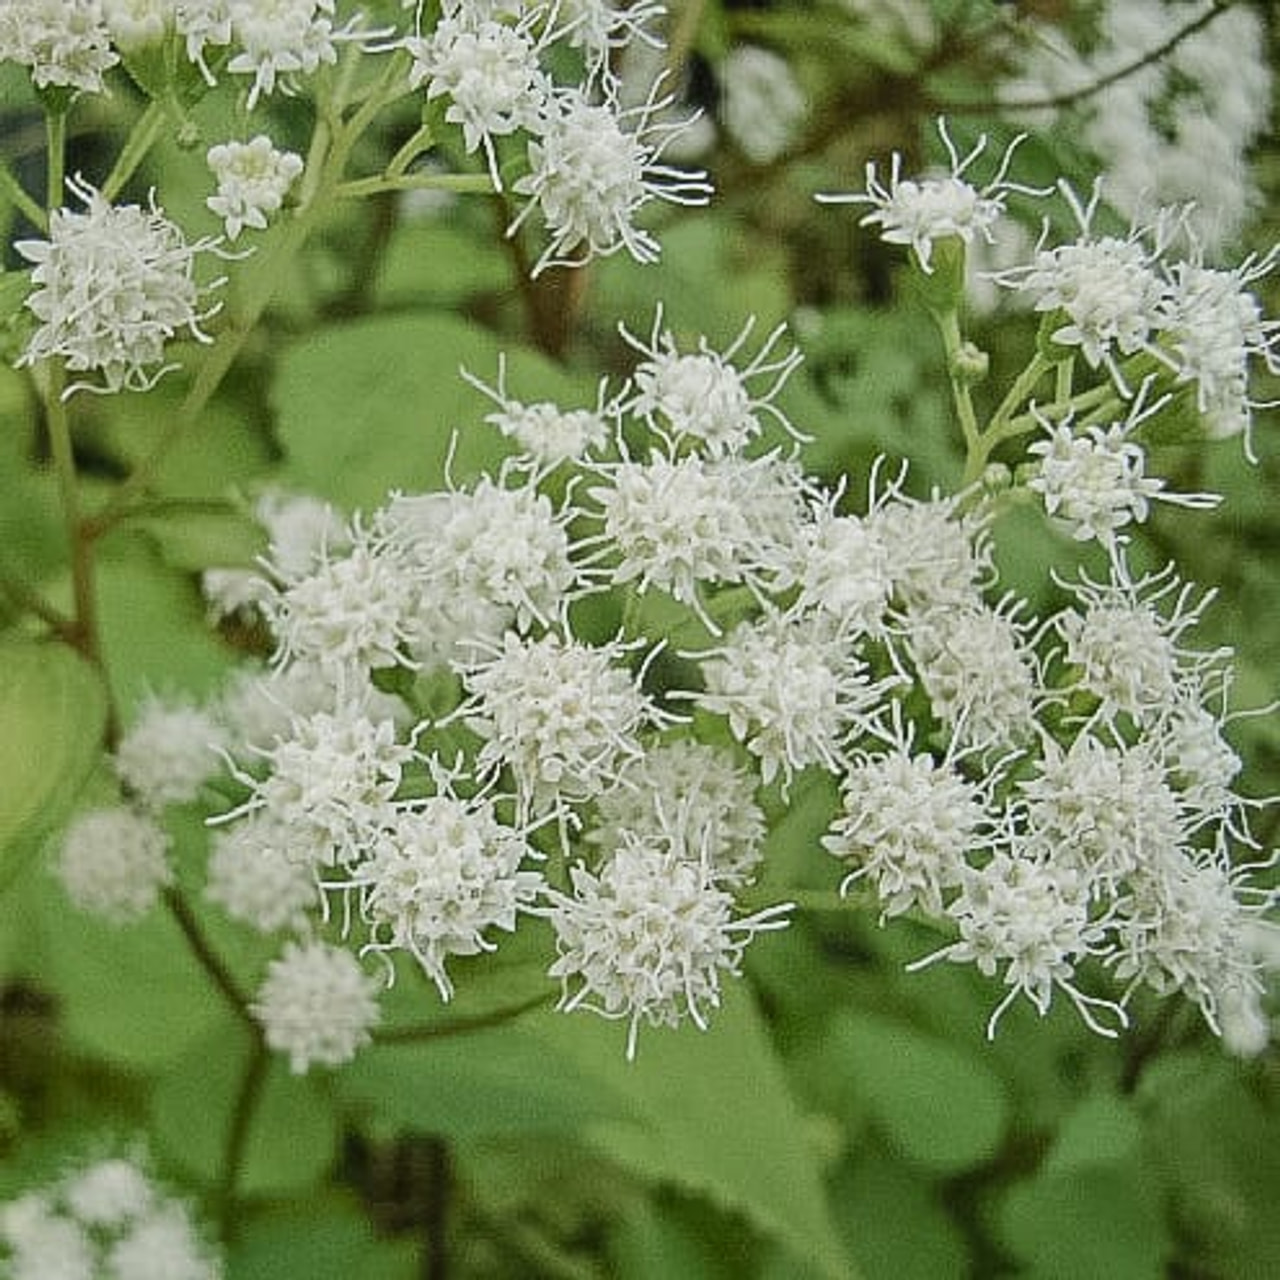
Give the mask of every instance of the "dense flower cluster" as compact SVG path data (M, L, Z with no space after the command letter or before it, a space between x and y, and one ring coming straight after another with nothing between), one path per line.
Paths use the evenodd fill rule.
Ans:
M0 1205L0 1275L7 1280L153 1280L217 1280L223 1274L220 1259L204 1238L185 1203L166 1194L152 1179L144 1163L133 1154L105 1157L69 1171L57 1181Z

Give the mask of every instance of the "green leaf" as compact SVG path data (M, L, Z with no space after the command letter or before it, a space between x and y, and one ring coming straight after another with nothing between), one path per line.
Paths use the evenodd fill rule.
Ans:
M245 1028L224 1022L175 1062L157 1086L151 1098L151 1125L158 1149L191 1176L212 1186L223 1176L226 1144L248 1063L249 1043ZM320 1073L294 1076L281 1056L273 1054L250 1118L239 1188L247 1196L295 1194L312 1186L326 1174L335 1157L338 1132L336 1118Z
M1012 1252L1028 1265L1023 1274L1036 1280L1095 1280L1103 1275L1110 1280L1159 1280L1166 1275L1165 1260L1169 1244L1158 1197L1139 1163L1133 1161L1122 1168L1113 1166L1061 1174L1048 1173L1013 1189L1005 1199L1000 1216L1003 1239Z
M502 1133L574 1132L593 1118L628 1114L627 1101L617 1090L596 1079L565 1056L548 1051L545 1041L527 1030L523 1024L489 1028L454 1037L367 1049L335 1081L341 1099L369 1117L377 1132L392 1133L409 1129L467 1141Z
M0 644L0 817L0 888L15 871L22 850L56 825L67 814L94 764L101 757L106 711L105 691L98 673L74 651L61 644L11 641Z
M1097 1095L1084 1098L1062 1122L1044 1166L1045 1173L1067 1174L1097 1166L1121 1163L1138 1155L1142 1138L1141 1123L1130 1101L1114 1095Z
M529 1018L529 1027L549 1052L624 1097L639 1120L599 1119L586 1125L585 1139L606 1155L646 1178L704 1195L720 1207L743 1214L759 1229L831 1278L854 1275L827 1211L819 1154L806 1140L807 1128L744 984L729 988L706 1033L692 1027L643 1029L635 1061L626 1061L624 1026L584 1013L568 1015L551 1012Z
M973 1273L964 1240L956 1223L949 1217L930 1186L919 1175L890 1156L876 1143L854 1163L846 1164L833 1181L831 1201L835 1218L866 1280L958 1280Z
M234 663L234 654L212 632L206 620L204 606L194 579L165 565L144 538L113 537L98 573L100 624L103 651L111 683L121 705L127 709L148 691L206 693L214 688Z
M462 379L461 366L487 382L495 378L502 344L488 332L451 316L430 314L383 317L327 327L297 345L283 357L270 394L278 416L278 434L288 458L283 477L294 485L348 507L379 506L390 489L409 491L444 488L447 468L458 481L493 466L509 450L498 430L482 421L494 405ZM595 392L534 353L519 349L508 352L507 389L520 400L552 399L571 407L594 402ZM451 441L458 437L450 467Z
M899 1022L865 1013L845 1012L833 1018L828 1034L827 1058L832 1072L844 1081L855 1115L865 1107L891 1147L909 1161L937 1171L958 1170L991 1156L999 1144L1007 1117L1007 1102L1001 1081L983 1058Z
M72 908L52 875L43 875L34 887L39 913L40 954L44 957L41 979L51 987L58 1000L62 1030L72 1044L89 1053L134 1070L153 1071L180 1058L223 1015L218 998L171 916L160 906L138 923L118 928Z
M242 1226L226 1260L226 1280L282 1280L286 1277L304 1277L308 1280L413 1280L421 1274L414 1241L386 1241L376 1236L366 1216L346 1197L328 1196L256 1216Z

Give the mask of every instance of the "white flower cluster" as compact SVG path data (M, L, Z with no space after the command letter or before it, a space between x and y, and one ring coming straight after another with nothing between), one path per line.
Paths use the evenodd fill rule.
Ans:
M1269 126L1272 82L1262 16L1247 5L1220 6L1209 23L1176 43L1159 59L1150 59L1182 29L1211 12L1206 0L1107 0L1099 9L1083 53L1063 30L1040 23L1023 45L1028 55L1019 75L1001 89L1010 110L1042 125L1053 112L1021 110L1017 106L1084 91L1116 73L1137 67L1072 105L1079 136L1108 172L1108 200L1130 219L1149 217L1155 204L1185 204L1200 241L1214 250L1232 242L1256 198L1247 158L1249 147Z
M152 1180L142 1161L132 1156L109 1156L67 1173L56 1182L0 1205L0 1275L6 1280L154 1280L217 1280L223 1274L220 1260L199 1229L186 1204L165 1194Z
M28 67L36 88L56 87L97 93L103 89L102 75L119 61L118 56L111 46L111 34L106 24L101 0L68 0L54 5L44 0L7 0L0 8L0 59Z
M990 1027L1019 996L1043 1013L1063 991L1093 1028L1114 1032L1139 987L1185 991L1237 1048L1256 1041L1263 1016L1256 939L1265 905L1231 851L1251 845L1246 803L1233 791L1239 761L1221 736L1228 654L1195 649L1189 635L1207 601L1169 572L1134 580L1120 538L1109 541L1110 577L1060 583L1072 603L1041 620L997 586L988 507L976 496L914 498L876 467L862 514L803 475L778 397L796 362L776 331L749 355L749 327L726 349L681 341L659 318L647 339L626 335L638 358L631 380L593 409L601 424L566 448L554 405L539 408L540 434L499 373L492 424L526 449L471 483L428 495L399 493L296 555L286 542L264 565L263 614L277 641L274 671L242 676L221 703L241 801L216 820L207 894L241 922L289 937L253 1007L271 1042L300 1069L345 1061L369 1035L378 1010L358 956L319 938L336 902L345 940L394 972L406 956L448 1000L467 962L536 914L552 924L563 1006L626 1021L631 1054L641 1025L704 1024L753 935L783 926L785 906L740 915L734 898L759 872L765 828L760 789L780 804L806 769L838 778L844 805L823 842L889 916L923 911L954 929L957 939L925 959L971 962L1006 985ZM1075 453L1040 449L1036 482L1059 516L1113 533L1152 491L1121 441L1118 472L1094 461L1096 496L1116 487L1126 498L1089 507L1064 479ZM580 624L603 593L627 593L626 625L611 638ZM1193 885L1215 885L1213 914L1189 916ZM1124 989L1095 995L1108 968ZM1165 406L1142 400L1134 422Z
M297 154L276 149L268 136L260 134L247 143L231 142L215 145L208 150L207 161L217 180L217 192L206 201L208 208L223 220L227 239L234 241L245 227L261 230L266 228L268 215L278 211L290 186L303 169L303 161Z
M1206 434L1215 439L1244 435L1247 445L1256 403L1249 395L1250 363L1261 362L1272 374L1280 372L1280 322L1268 321L1250 287L1280 263L1280 248L1226 270L1203 265L1204 248L1189 224L1187 207L1162 209L1124 236L1097 235L1093 229L1102 195L1101 182L1083 203L1065 182L1058 184L1080 231L1076 240L1054 246L1046 245L1047 229L1029 260L991 274L996 283L1020 293L1045 319L1045 335L1066 354L1078 352L1090 370L1105 370L1123 400L1133 396L1132 386L1154 381L1161 392L1192 391ZM978 190L963 177L984 146L983 139L962 159L940 125L952 166L949 174L917 181L900 177L900 158L895 152L889 186L883 186L870 163L866 193L818 196L822 202L871 204L862 223L878 227L885 242L910 245L921 269L930 272L934 247L940 243L970 244L991 236L1004 215L1004 197L1009 191L1044 195L1007 180L1011 147L992 182ZM1097 472L1087 455L1109 454L1105 467L1134 479L1133 452L1124 439L1144 418L1139 403L1112 437L1105 433L1115 422L1102 424L1102 439L1085 430L1086 449L1079 449L1080 435L1061 438L1056 453L1075 453L1078 472ZM1125 523L1122 507L1137 519L1151 490L1127 482L1124 500L1110 503L1103 529ZM1176 261L1172 246L1179 235L1191 241L1190 257ZM1040 418L1053 428L1066 423L1061 415L1041 406Z
M571 265L624 249L642 263L657 260L660 248L652 234L635 223L637 212L654 198L685 204L703 204L711 192L702 173L675 169L661 162L664 148L684 126L657 123L656 116L664 105L655 89L641 106L624 107L610 60L631 41L657 42L647 25L663 10L652 3L618 6L598 0L577 0L570 4L501 5L473 0L447 0L430 26L424 4L417 4L415 33L401 42L412 56L411 87L424 87L427 100L446 100L445 120L460 127L466 153L483 152L495 189L507 188L506 171L519 172L510 190L527 201L508 226L511 236L537 211L549 240L534 266L534 275L553 265ZM567 60L578 76L576 83L559 84L550 68ZM500 145L519 136L524 149Z
M83 213L64 208L52 211L48 240L23 240L14 248L35 267L26 306L39 323L17 363L27 365L54 358L62 359L71 373L99 373L103 382L79 384L97 390L148 389L172 366L164 364L164 344L183 329L200 342L209 340L199 327L218 307L201 309L202 286L194 279L195 256L212 246L208 241L188 243L181 229L153 202L148 210L136 205L113 205L95 189L79 179L70 179L67 186L86 205Z

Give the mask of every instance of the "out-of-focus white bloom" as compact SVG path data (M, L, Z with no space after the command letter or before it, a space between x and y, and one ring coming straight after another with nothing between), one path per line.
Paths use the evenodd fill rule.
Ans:
M1258 359L1272 374L1280 374L1280 323L1265 319L1256 295L1246 287L1269 273L1280 260L1280 247L1258 259L1252 257L1233 270L1213 270L1193 262L1178 264L1168 300L1165 322L1167 336L1179 368L1179 379L1195 381L1198 406L1212 439L1244 434L1248 447L1254 404L1249 395L1248 376L1250 359Z
M281 955L270 963L266 977L249 1011L262 1027L268 1047L288 1055L293 1074L305 1074L313 1065L337 1067L351 1060L362 1046L368 1043L379 1016L376 981L364 972L356 958L344 949L316 941L303 944L287 942Z
M295 837L285 825L267 811L258 811L212 833L205 895L224 909L228 915L262 933L303 928L308 912L320 905L314 869L292 851Z
M109 1157L69 1173L59 1182L0 1206L0 1272L9 1280L219 1280L222 1271L217 1255L201 1237L185 1204L160 1193L135 1158Z
M846 742L874 726L893 680L874 681L839 630L822 619L769 616L740 624L702 662L706 691L693 697L701 707L725 716L735 737L760 759L763 778L767 784L780 774L785 786L797 771L814 764L840 773Z
M981 791L947 763L938 764L927 754L913 754L903 746L883 756L870 756L851 766L842 783L843 811L821 843L829 853L843 860L860 864L841 881L842 895L864 876L870 880L879 900L883 917L919 908L936 916L944 915L944 895L963 884L967 852L990 841L983 833L987 822Z
M578 865L570 870L573 897L550 891L548 914L556 933L559 957L548 972L565 985L559 1008L569 1012L582 1007L607 1018L628 1020L627 1058L634 1059L640 1024L676 1026L686 1017L705 1030L707 1010L719 1007L721 974L737 975L745 946L756 933L786 927L790 903L734 920L732 895L716 885L705 864L670 850L654 849L628 833L597 875Z
M127 53L161 42L172 27L176 5L173 0L102 0L103 17L113 42L120 51Z
M217 180L217 192L206 200L207 207L223 220L227 238L234 241L245 227L261 230L266 228L269 215L278 211L290 186L303 170L303 160L295 153L277 150L268 136L260 134L247 143L233 141L212 146L207 153L207 161Z
M359 892L363 917L370 924L373 939L365 949L385 954L402 949L414 957L447 1002L455 991L446 969L447 957L495 950L484 934L491 928L514 931L518 912L528 907L544 883L541 873L520 868L532 851L521 832L500 822L488 801L462 800L445 791L398 812L389 826L374 839L369 857L342 889Z
M652 234L635 225L635 214L654 197L683 205L704 205L712 192L701 171L684 171L660 163L667 139L683 127L654 124L651 119L661 104L651 100L642 107L618 113L606 105L593 102L580 90L558 90L549 101L538 135L528 145L530 172L514 184L514 191L530 200L507 230L513 236L535 209L539 211L551 240L534 265L534 276L552 265L575 265L625 249L637 262L652 263L659 258L660 248Z
M955 609L941 609L908 616L908 648L935 714L950 728L957 742L969 746L1011 745L1024 739L1031 729L1041 680L1026 634L1029 624L1017 621L1017 607L995 609L979 604Z
M1215 251L1234 238L1256 198L1246 154L1268 123L1272 86L1261 15L1247 6L1226 6L1213 15L1211 22L1170 44L1170 36L1206 15L1209 6L1200 0L1110 0L1099 7L1092 43L1086 54L1073 49L1057 29L1041 24L1022 44L1029 54L1018 80L1002 87L1001 96L1015 114L1044 121L1055 113L1029 110L1026 105L1063 95L1080 94L1068 108L1071 122L1059 119L1056 126L1094 152L1109 175L1107 199L1129 218L1144 218L1158 205L1182 205L1196 237Z
M103 91L103 74L119 60L111 45L101 0L7 0L0 8L0 62L12 62L29 67L36 88L61 87L88 92Z
M987 1035L993 1039L1000 1019L1020 994L1025 996L1043 1017L1048 1013L1055 988L1066 992L1091 1030L1111 1038L1128 1022L1124 1010L1112 1002L1083 994L1074 985L1075 966L1089 955L1102 953L1106 946L1104 924L1090 918L1088 887L1076 871L1048 861L997 851L981 870L968 869L960 892L946 908L958 926L961 939L910 965L913 970L942 959L974 963L983 974L994 977L998 972L1009 989L988 1020ZM1098 1021L1099 1011L1106 1011L1117 1027Z
M677 445L699 448L714 457L740 452L759 436L766 416L797 440L801 438L773 401L803 358L797 349L775 357L775 348L787 329L781 324L769 334L753 358L739 369L733 363L755 327L753 316L723 352L714 351L704 336L699 339L697 352L681 353L671 330L662 330L662 307L658 307L648 345L620 326L623 338L644 358L633 373L637 391L625 408L644 419L650 427ZM748 384L759 377L769 381L763 390L752 390Z
M757 164L767 164L785 152L794 139L807 111L806 97L785 59L768 49L753 45L740 45L731 49L718 68L721 91L721 118L728 134L747 158Z
M409 83L413 89L426 82L428 101L444 95L450 100L444 118L462 127L465 148L468 154L483 146L495 189L503 190L492 138L535 126L553 88L539 64L539 44L531 33L541 13L535 9L515 26L477 15L465 8L441 18L429 35L408 37L404 42L413 59Z
M393 798L400 784L403 766L412 756L412 748L397 742L396 724L389 720L373 721L367 705L355 702L295 719L287 736L258 751L269 772L260 779L237 769L236 774L252 791L245 803L214 821L220 822L259 812L290 832L289 854L304 865L351 865L366 856L372 840L394 814Z
M609 0L562 0L553 12L557 25L556 38L582 51L587 63L588 76L599 75L607 93L616 87L614 74L609 64L612 57L637 42L654 50L663 48L662 41L647 28L668 12L661 0L622 0L621 4Z
M509 631L498 649L460 669L470 697L463 707L467 724L485 738L476 762L482 775L494 775L504 764L511 768L524 809L559 808L562 801L586 800L615 785L624 766L644 753L638 737L640 730L660 718L631 673L621 663L627 648L617 642L596 648L550 634L537 640L524 640Z
M194 278L194 259L209 243L188 244L180 228L153 202L147 211L136 205L113 206L93 187L74 177L67 186L87 207L81 214L62 207L51 214L48 240L16 241L15 250L34 265L31 282L38 287L26 298L26 306L40 322L18 362L25 365L61 357L71 373L99 372L102 384L76 384L112 392L126 388L147 390L171 365L164 365L164 344L182 329L200 341L210 341L198 325L216 309L199 311L201 290Z
M817 199L824 203L847 203L872 205L860 224L879 227L881 237L886 243L910 245L922 270L931 273L934 244L956 238L967 245L979 238L991 243L994 227L1004 215L1006 197L1011 191L1041 196L1044 192L1013 183L1006 177L1018 141L1008 146L990 182L978 189L964 178L969 168L986 150L987 138L983 134L967 155L961 156L941 119L937 126L951 164L949 172L917 180L901 178L902 155L893 153L887 187L880 181L875 162L867 162L865 193L818 194Z
M700 860L718 885L747 882L763 857L764 815L753 798L757 779L739 766L725 750L694 740L679 739L652 746L622 774L619 785L597 799L599 824L586 835L589 841L604 850L606 857L627 841L629 834L656 853L671 851Z
M118 1156L101 1160L70 1176L61 1188L61 1194L71 1215L83 1225L93 1227L118 1228L148 1212L156 1199L154 1189L145 1174L133 1160Z
M53 869L72 902L81 909L115 924L129 924L141 918L156 902L162 889L174 880L168 858L169 839L153 818L120 806L86 811L73 820L63 835Z
M196 1234L188 1210L180 1203L171 1200L136 1222L129 1231L108 1248L104 1260L104 1274L112 1280L216 1280L221 1273L220 1267Z
M312 495L269 488L260 495L254 505L254 515L267 533L271 566L275 574L286 579L299 576L309 571L326 558L350 547L356 539L355 534L330 503Z
M116 748L113 761L117 775L142 806L157 811L169 805L190 803L198 798L203 784L220 771L222 752L229 746L229 734L213 713L188 701L170 701L152 696L144 702Z

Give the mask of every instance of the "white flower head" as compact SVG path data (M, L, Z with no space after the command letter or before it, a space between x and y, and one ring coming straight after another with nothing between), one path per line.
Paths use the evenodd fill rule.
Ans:
M938 917L944 914L944 897L963 883L969 851L990 842L983 792L948 762L937 762L926 753L913 754L905 743L885 755L864 757L849 769L842 784L842 812L821 842L831 855L856 865L840 884L843 895L861 878L869 879L880 902L882 918L917 909Z
M766 48L755 45L738 45L731 49L717 69L721 88L721 118L727 132L744 155L755 164L767 164L781 156L793 142L807 112L807 100L786 59Z
M173 872L168 859L169 837L152 817L121 806L89 810L74 818L64 833L53 869L74 905L113 924L127 924L138 920L154 906L163 888L173 882Z
M635 225L635 214L654 197L683 205L704 205L712 191L701 172L676 169L660 162L664 146L684 125L656 125L651 118L666 103L652 98L641 107L620 111L592 101L580 90L558 90L550 99L536 137L528 145L530 173L513 184L515 192L530 199L507 230L513 236L537 208L551 240L533 267L535 277L551 265L572 266L625 249L639 263L657 261L660 251L654 235Z
M1146 725L1177 704L1185 691L1197 698L1204 687L1219 677L1228 650L1197 651L1182 643L1183 634L1195 625L1214 597L1211 591L1194 601L1195 586L1178 580L1174 566L1134 581L1122 561L1113 560L1109 582L1097 583L1083 575L1071 588L1084 610L1069 609L1055 616L1051 624L1065 643L1064 658L1074 672L1075 683L1100 699L1103 715L1123 713Z
M804 358L797 348L777 356L774 351L787 330L780 324L767 337L752 359L739 367L734 362L755 327L753 316L723 352L715 351L704 336L700 338L695 352L680 352L672 331L662 329L663 310L658 306L648 345L619 325L622 336L644 358L635 370L636 393L625 408L675 445L693 446L715 457L742 452L762 431L762 417L768 417L795 439L803 439L773 401ZM768 384L757 391L748 384L762 378Z
M276 149L268 136L260 134L247 143L233 141L215 145L207 152L207 162L217 181L217 191L206 200L207 207L223 221L227 238L234 241L245 227L261 230L267 228L268 216L278 211L290 186L303 170L303 160L294 153Z
M497 405L497 410L486 415L485 420L515 442L537 467L553 467L562 462L580 460L586 455L605 446L611 435L610 425L618 413L616 404L607 403L607 384L604 379L599 384L596 407L592 409L565 409L550 401L524 403L508 395L506 388L506 362L504 353L499 355L497 387L490 387L464 369L461 376Z
M247 801L213 820L214 825L259 812L291 833L288 853L302 864L349 866L365 857L375 835L391 820L404 766L413 755L412 748L397 741L397 729L394 721L370 719L371 706L358 700L340 704L333 709L294 718L288 735L256 751L267 767L266 775L260 778L236 768L235 775L251 789Z
M229 732L211 711L186 700L170 700L151 695L142 704L133 721L120 740L113 758L117 775L140 805L155 812L168 806L196 801L204 784L221 770L222 754L230 744Z
M507 632L500 647L460 668L469 696L461 709L468 725L485 738L477 759L481 773L493 777L504 765L511 769L523 810L561 809L561 803L589 799L614 786L624 765L644 754L638 735L642 729L663 719L622 661L629 648L617 641L597 648L551 634L531 641Z
M262 1028L268 1047L288 1055L292 1072L302 1075L314 1065L337 1067L349 1062L371 1038L371 1030L379 1018L376 980L366 973L350 951L318 941L305 943L287 942L281 955L271 961L264 981L249 1009Z
M721 632L704 605L700 589L726 585L747 585L758 598L790 583L803 512L799 469L773 454L752 461L735 455L706 459L695 453L673 461L657 453L648 462L623 461L598 468L610 483L590 489L590 495L599 505L603 530L600 554L613 563L613 581L634 584L641 594L656 586L693 609L713 634Z
M119 50L127 53L160 43L172 28L176 5L170 0L102 0L103 17L114 44Z
M1167 303L1166 336L1177 364L1179 380L1195 382L1198 408L1205 420L1210 438L1224 438L1243 433L1248 449L1253 410L1262 407L1249 394L1249 364L1256 359L1272 374L1280 374L1280 322L1266 320L1257 296L1247 287L1271 272L1280 260L1280 246L1260 258L1250 258L1232 270L1214 270L1195 262L1178 264Z
M732 895L716 885L704 864L670 850L657 850L626 834L622 843L596 875L580 865L571 869L572 897L550 890L548 914L556 933L559 957L548 972L565 985L559 1008L569 1012L582 1007L605 1017L628 1021L627 1057L633 1060L640 1024L676 1026L686 1017L705 1030L708 1010L719 1006L721 974L737 975L745 946L756 933L786 927L790 903L773 907L749 917L734 919Z
M785 786L796 772L814 764L840 773L848 740L874 729L886 704L885 696L897 679L874 680L839 629L821 618L771 615L737 625L717 648L708 650L702 664L706 691L692 696L700 706L726 717L734 737L759 759L765 783L780 775Z
M441 18L429 35L408 37L404 43L414 61L409 75L412 89L426 83L428 100L443 96L450 100L444 118L462 127L465 149L469 154L483 147L495 189L503 190L492 139L535 126L552 91L552 83L539 64L541 42L532 34L542 12L535 7L516 25L477 15L465 8Z
M1046 860L998 851L981 870L968 869L959 894L948 904L947 911L959 928L961 939L911 964L913 970L942 959L973 964L987 977L1000 975L1008 991L992 1013L987 1026L987 1037L993 1039L1000 1019L1020 994L1026 997L1042 1017L1048 1014L1055 988L1067 994L1088 1026L1099 1034L1113 1038L1128 1021L1123 1009L1113 1002L1084 994L1075 985L1075 966L1090 955L1103 954L1108 948L1104 921L1091 918L1088 893L1078 873ZM1099 1021L1096 1013L1104 1011L1115 1026Z
M449 1001L455 989L446 969L447 957L493 951L496 945L485 936L490 928L513 932L519 912L528 908L543 884L542 874L521 868L532 852L522 832L499 821L490 801L460 799L447 789L400 811L373 842L370 855L351 879L338 887L359 892L362 916L370 926L373 940L364 949L386 955L401 950L408 952L436 985L442 1000Z
M876 636L882 633L894 583L894 569L883 526L869 519L835 514L833 503L823 503L801 533L801 566L798 572L801 588L796 607L803 611L815 610L832 617L853 635L865 633Z
M1061 314L1063 321L1050 335L1056 343L1078 348L1091 368L1105 367L1124 395L1128 390L1117 359L1145 351L1160 356L1156 340L1165 323L1165 284L1159 268L1163 245L1159 236L1152 245L1148 229L1136 226L1127 237L1094 236L1090 228L1100 200L1101 184L1097 184L1085 205L1065 182L1059 184L1081 229L1077 241L1050 249L1041 247L1029 265L1010 269L993 276L999 282L1029 296L1036 311Z
M194 36L213 43L232 43L235 52L226 65L228 73L254 76L247 98L246 109L252 113L260 95L273 93L278 86L287 89L297 77L313 74L320 66L337 62L337 43L362 38L354 29L355 19L344 28L334 29L335 0L225 0L226 21L229 25L230 41L218 39L228 28L218 23L188 32L189 49ZM197 13L208 5L197 6Z
M296 837L290 828L266 811L257 811L212 832L205 893L209 900L221 906L230 917L262 933L302 929L310 912L321 905L313 868L292 851Z
M1017 744L1031 731L1042 679L1027 635L1031 623L1018 618L1020 604L1014 603L995 608L979 604L907 615L907 646L936 716L950 729L957 743L977 747Z
M1077 541L1095 540L1113 547L1119 532L1129 524L1145 522L1152 500L1168 501L1185 507L1204 508L1216 505L1218 496L1206 494L1178 494L1165 492L1162 478L1145 476L1146 453L1131 434L1170 401L1167 394L1148 406L1145 402L1148 380L1136 394L1124 421L1074 431L1068 418L1055 424L1031 407L1048 436L1033 443L1027 452L1038 459L1037 469L1027 486L1040 495L1048 515L1066 528Z
M17 363L27 365L59 357L71 373L99 373L102 383L76 383L66 393L83 387L110 392L150 388L172 365L164 364L164 344L182 329L198 340L210 341L199 327L218 307L199 310L202 290L193 277L195 256L212 245L207 240L188 244L180 228L153 202L148 210L136 205L113 206L93 186L73 177L66 185L86 205L84 213L61 208L51 213L48 240L16 241L15 250L34 265L31 279L36 287L26 300L27 307L40 323Z
M7 0L0 8L0 62L12 62L28 67L36 88L59 87L94 93L104 91L103 74L120 60L111 46L111 37L101 0L61 0L56 4L46 0Z
M655 851L670 851L702 861L715 883L729 885L748 882L763 856L764 816L754 798L757 777L737 765L728 751L695 740L678 739L653 745L621 775L618 786L597 798L598 823L586 836L608 856L633 836Z
M281 586L266 604L267 616L278 643L277 659L284 662L302 661L319 665L335 673L347 688L359 684L370 669L396 666L406 662L418 605L418 587L409 562L388 539L354 524L350 545L335 553L321 552L317 563L304 572L289 575L271 567Z
M947 130L945 120L939 119L937 127L951 163L949 172L921 179L904 179L901 175L902 156L894 152L887 186L880 180L875 162L867 162L865 193L817 195L819 202L865 204L873 206L860 224L880 227L880 236L886 243L910 245L922 270L931 273L934 244L942 240L958 239L968 245L978 238L993 243L993 228L1004 215L1006 198L1010 191L1042 196L1044 192L1008 181L1007 173L1021 136L1008 146L991 180L979 189L964 177L970 167L986 150L987 137L983 134L967 155L961 156Z
M1059 866L1076 870L1088 892L1095 898L1117 898L1129 876L1148 871L1186 843L1190 833L1178 795L1169 787L1161 762L1145 744L1130 747L1106 745L1091 734L1081 732L1067 750L1047 738L1036 775L1019 783L1019 794L1025 814L1029 845L1041 850Z

